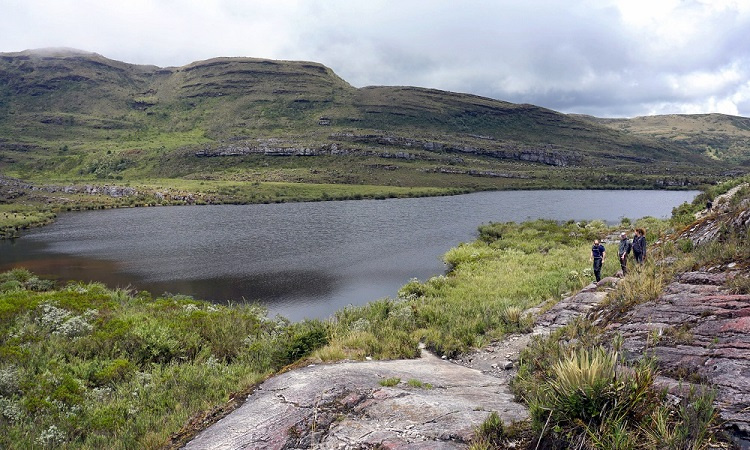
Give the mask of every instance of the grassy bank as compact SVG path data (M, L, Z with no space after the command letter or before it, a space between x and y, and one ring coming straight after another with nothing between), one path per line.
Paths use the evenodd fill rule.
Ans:
M658 373L655 359L644 358L635 364L627 364L620 353L621 340L605 337L604 330L588 320L582 319L558 330L547 337L535 339L522 354L522 364L513 385L514 393L529 405L532 417L531 432L535 442L543 441L548 448L637 449L685 448L732 448L723 439L719 418L714 405L715 393L708 387L692 389L682 399L669 399L665 392L655 387L654 381ZM611 323L617 321L634 306L657 299L666 285L677 274L696 269L749 260L750 244L747 238L747 228L736 230L724 225L716 239L696 247L688 240L676 239L677 233L693 222L696 216L705 206L705 201L715 199L733 187L749 180L744 178L718 185L698 196L693 203L675 208L670 221L649 221L655 236L660 238L659 244L652 246L645 265L632 267L629 273L607 297L597 314ZM731 211L743 208L740 202L750 200L750 189L744 187L723 205ZM750 284L745 276L729 279L727 288L736 293L750 293ZM488 439L480 435L479 443L487 443ZM479 445L476 450L490 447Z
M437 353L451 356L516 331L528 330L532 321L522 312L530 306L549 305L593 280L588 259L591 241L637 226L649 229L649 242L680 223L703 204L679 207L673 223L647 219L610 228L598 221L588 223L537 221L520 224L496 223L480 226L480 239L454 248L444 256L452 269L448 275L405 284L396 299L383 299L337 312L331 319L291 323L281 318L268 318L261 308L244 305L219 306L178 295L153 297L150 293L108 288L98 283L57 286L22 269L0 274L0 448L161 448L190 421L208 416L243 395L262 379L301 359L305 361L328 361L344 359L415 357L421 341ZM572 367L594 360L609 368L608 353L597 350L596 329L589 324L580 324L549 341L538 341L523 360L540 362L542 367L528 364L521 368L523 378L517 383L526 392L544 392L546 381L560 378L548 371L560 361ZM586 435L586 429L564 421L545 426L550 409L559 410L541 396L526 399L540 408L527 432L539 435L555 431L555 438ZM621 298L639 302L644 289L657 290L661 279L658 267L651 265L629 278L631 288ZM645 378L631 390L615 391L648 396L650 405L659 405ZM668 248L681 261L694 261L696 253L684 253L679 243ZM615 258L607 258L603 273L614 274L619 267ZM602 372L603 387L612 380L609 369ZM616 254L616 241L605 242L609 253ZM572 350L583 353L566 363ZM631 444L639 436L628 434Z
M0 325L2 329L0 377L0 448L159 448L193 416L227 402L231 394L242 391L324 343L326 334L323 322L290 323L283 319L268 319L261 310L252 306L219 306L178 296L152 298L150 294L108 289L100 284L72 283L58 289L22 269L0 275Z
M40 205L16 205L0 204L0 239L8 239L17 237L21 231L32 227L44 225L50 223L55 219L56 215L50 208Z

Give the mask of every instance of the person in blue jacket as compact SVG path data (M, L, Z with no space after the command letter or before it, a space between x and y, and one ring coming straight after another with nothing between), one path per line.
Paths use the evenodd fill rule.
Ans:
M606 251L604 246L600 243L599 239L595 239L592 248L591 252L590 261L593 261L593 268L597 283L601 280L601 270L603 261L606 256Z

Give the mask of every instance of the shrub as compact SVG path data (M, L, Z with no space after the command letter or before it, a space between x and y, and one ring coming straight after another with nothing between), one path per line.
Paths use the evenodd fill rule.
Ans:
M479 226L478 230L479 232L479 239L484 242L489 244L501 239L502 239L503 235L508 229L512 224L492 223L487 224Z
M501 311L501 320L506 324L516 327L520 326L523 314L523 309L517 306L508 306Z
M11 396L20 391L18 370L15 366L9 365L0 369L0 397L5 396Z
M286 355L288 362L292 362L309 354L313 351L325 345L328 341L327 333L324 323L319 320L306 320L293 325L291 329L291 334Z
M457 247L453 248L446 253L443 258L444 262L449 266L449 270L454 270L461 265L466 263L479 261L481 259L492 256L494 252L485 244L475 243L473 244L461 244Z
M595 220L586 224L584 228L585 238L586 240L591 241L595 239L600 239L604 237L608 230L606 223L601 220Z
M35 276L28 278L28 280L24 283L24 287L29 290L39 292L49 291L55 287L55 283L53 280L41 279Z
M606 353L602 348L594 351L582 350L572 353L567 357L559 361L552 369L553 378L547 383L543 390L543 394L531 408L536 420L546 420L546 412L551 413L551 423L557 424L566 423L572 424L579 420L587 421L598 418L604 410L604 406L611 400L608 395L611 384L615 376L616 355Z
M692 240L688 239L681 239L677 241L677 246L680 251L684 253L690 253L693 249L693 244Z
M0 274L0 283L8 281L17 281L21 283L24 283L34 276L32 273L26 269L20 268L16 268L9 271Z
M731 292L737 294L750 294L750 277L746 275L737 275L728 281L727 285Z
M126 359L116 359L107 363L102 367L90 375L90 381L96 386L103 386L118 383L127 379L135 372L136 367Z
M664 448L695 449L708 448L718 425L719 417L713 405L716 393L708 389L698 390L691 388L688 394L675 407L661 406L654 409L647 419L645 424L642 428L646 448Z
M20 281L14 280L8 280L1 283L0 284L0 292L8 292L12 291L21 290L25 287L24 286Z
M400 288L398 292L398 297L402 299L415 299L424 296L427 290L427 286L419 281L417 278L412 278L411 280Z

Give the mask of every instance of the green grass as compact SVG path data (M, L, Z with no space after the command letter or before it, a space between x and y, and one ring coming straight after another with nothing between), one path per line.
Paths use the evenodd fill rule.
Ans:
M295 361L326 342L325 326L317 320L292 324L284 320L269 320L262 309L252 306L219 306L179 296L151 298L150 294L108 289L100 284L73 283L57 289L21 269L0 275L0 355L0 395L4 433L0 437L0 446L4 448L60 447L75 448L159 448L192 417L226 402L231 394L247 389L287 364Z
M521 224L498 224L504 229L502 238L489 243L483 240L453 248L444 258L453 268L449 275L434 277L422 283L415 279L403 286L397 299L382 299L361 307L352 307L337 311L330 325L332 338L330 344L313 355L323 360L346 358L361 359L367 356L379 358L415 357L418 353L417 344L421 341L430 349L441 355L452 356L512 332L528 330L531 324L530 318L521 311L549 300L557 301L563 293L571 292L594 280L578 274L571 276L571 269L579 268L581 272L588 266L589 245L585 228L575 223L559 224L549 221L537 221ZM606 269L615 272L614 261Z
M380 385L384 387L394 387L398 385L401 381L401 379L396 377L392 378L390 378L384 379L379 382Z
M9 204L0 204L0 239L5 239L18 237L20 231L36 226L39 226L50 223L55 219L56 214L43 205L38 206Z
M292 323L282 318L270 319L260 307L241 305L219 306L178 295L153 296L148 293L109 288L97 283L73 283L59 287L20 268L0 275L0 362L0 448L60 447L65 448L160 448L192 418L202 417L289 364L347 359L418 357L420 342L440 355L454 356L512 332L529 331L532 319L523 312L530 307L553 303L592 281L588 258L592 239L614 234L623 227L609 228L599 221L558 223L540 220L521 224L495 223L481 226L479 240L456 247L444 256L452 271L424 282L413 280L402 287L397 298L380 299L363 306L341 309L329 320ZM598 350L601 329L582 318L543 339L534 339L523 355L514 388L532 407L536 433L557 442L586 442L598 448L631 448L635 442L654 442L656 446L706 443L715 433L711 400L702 393L668 408L651 389L652 367L645 364L625 373L612 367L617 354ZM678 259L667 267L650 262L632 271L611 296L612 308L620 312L655 295L671 271L750 258L746 235L727 229L716 242L694 247L666 243L649 248L654 260L663 255ZM186 180L180 189L228 190L258 187L251 182ZM648 218L621 225L647 227L651 244L681 224ZM474 447L508 438L508 433L490 417ZM614 257L606 259L604 274L613 274L619 267ZM412 388L430 388L419 380L406 381ZM688 339L678 329L673 338ZM616 241L606 245L613 255ZM164 188L154 179L151 189ZM271 189L284 189L284 184L267 186ZM394 380L383 380L381 385L394 385Z

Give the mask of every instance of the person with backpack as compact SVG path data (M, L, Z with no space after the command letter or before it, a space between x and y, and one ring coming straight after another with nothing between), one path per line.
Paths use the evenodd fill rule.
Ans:
M632 249L632 245L625 232L621 232L621 238L618 249L618 255L623 275L624 276L627 271L626 267L627 263L627 258Z
M592 248L591 252L590 261L593 261L593 268L597 283L601 280L601 270L603 261L606 256L606 251L604 246L600 244L599 239L595 239Z
M641 228L636 228L635 233L632 244L632 250L637 264L642 264L645 258L646 254L646 245L645 230Z

